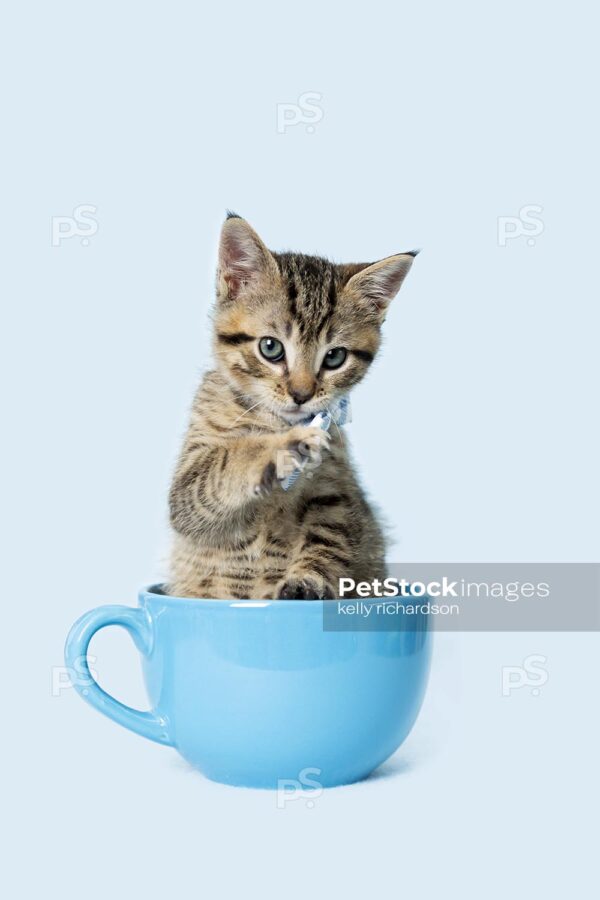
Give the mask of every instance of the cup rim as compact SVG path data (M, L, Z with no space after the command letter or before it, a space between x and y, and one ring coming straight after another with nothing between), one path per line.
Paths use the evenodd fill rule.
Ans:
M175 606L188 605L209 606L222 609L240 608L255 609L263 609L267 608L283 610L287 609L318 610L322 612L325 604L334 604L344 601L340 598L325 600L277 600L267 599L261 600L257 599L239 600L229 599L180 597L163 592L164 584L156 583L142 588L139 593L140 600L159 601L163 604Z

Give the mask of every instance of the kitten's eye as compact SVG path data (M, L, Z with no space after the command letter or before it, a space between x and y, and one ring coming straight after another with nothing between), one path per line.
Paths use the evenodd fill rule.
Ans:
M328 351L325 356L323 362L323 367L330 370L339 368L344 362L347 356L347 350L342 347L334 348Z
M282 342L272 337L263 337L259 342L259 349L264 358L272 362L277 362L283 359L285 355L285 351Z

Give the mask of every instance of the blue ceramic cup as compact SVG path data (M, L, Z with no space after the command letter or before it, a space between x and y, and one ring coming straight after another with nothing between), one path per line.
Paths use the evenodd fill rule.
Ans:
M303 783L302 772L311 771L310 783L328 787L362 780L396 751L409 732L421 707L429 670L431 639L426 622L394 631L328 631L323 628L323 604L337 601L239 601L177 598L161 593L160 586L141 591L138 607L103 606L86 613L72 626L65 648L66 666L80 674L73 685L87 702L118 723L154 741L173 747L190 763L213 781L249 787L276 788L284 783ZM127 629L141 654L151 712L133 710L109 695L93 680L87 664L88 644L96 631L112 624Z

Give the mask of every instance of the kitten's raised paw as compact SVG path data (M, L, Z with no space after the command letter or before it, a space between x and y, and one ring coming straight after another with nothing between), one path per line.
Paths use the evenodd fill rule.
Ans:
M331 437L328 432L312 426L296 426L290 430L285 450L299 467L314 468L320 464L323 452L329 451Z
M334 593L332 589L325 581L308 576L302 579L291 579L285 582L280 588L277 594L277 599L284 600L309 600L334 599Z
M323 453L329 449L330 441L330 436L327 432L315 427L305 426L296 426L290 429L283 442L279 441L276 447L274 458L269 461L263 468L260 479L253 489L254 496L263 497L268 495L289 476L298 469L307 472L317 467L321 463Z

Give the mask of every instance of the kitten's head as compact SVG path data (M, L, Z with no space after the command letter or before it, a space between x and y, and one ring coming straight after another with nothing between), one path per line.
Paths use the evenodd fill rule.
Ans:
M332 401L344 395L363 378L380 345L380 332L389 302L398 291L413 262L415 252L395 255L374 263L337 265L321 258L299 254L270 252L246 221L231 214L223 225L220 243L217 288L215 347L219 368L237 390L254 403L259 404L292 423L327 408Z

